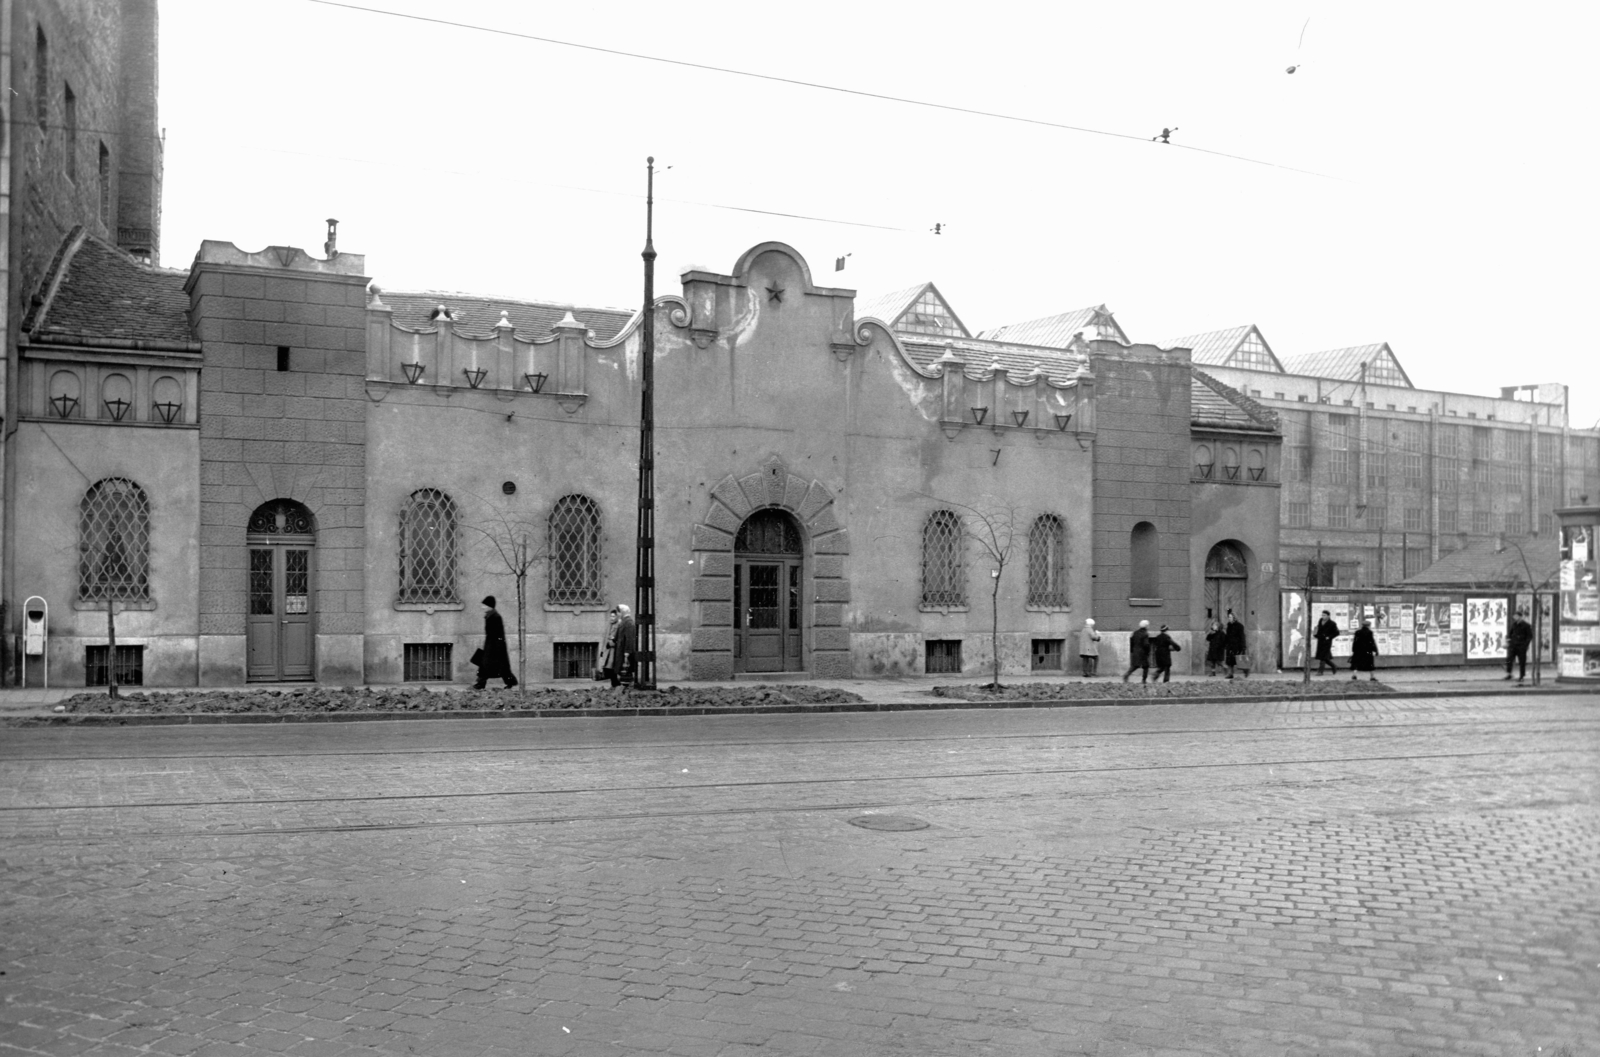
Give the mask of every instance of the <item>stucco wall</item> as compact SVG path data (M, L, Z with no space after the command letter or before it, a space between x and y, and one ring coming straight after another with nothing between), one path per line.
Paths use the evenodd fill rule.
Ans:
M51 686L83 686L85 646L107 644L106 606L78 603L80 505L87 487L107 477L122 477L137 483L148 498L150 511L150 609L118 609L117 643L144 646L144 678L147 685L180 686L196 684L199 482L198 431L79 424L23 422L12 440L18 450L16 537L18 577L14 593L18 607L28 595L40 594L49 602ZM42 684L38 659L29 659L28 685Z
M655 368L658 672L663 679L731 675L731 540L742 516L763 505L794 511L805 535L804 650L812 674L886 674L922 670L924 638L960 638L966 670L981 673L989 657L989 571L968 548L969 607L954 613L921 609L921 527L929 512L951 503L1017 508L1014 557L1002 583L1000 622L1006 671L1027 671L1031 638L1069 638L1090 596L1090 454L1070 431L1007 428L946 428L939 419L941 381L918 373L879 327L856 334L849 292L814 287L792 250L771 247L745 256L735 274L690 282L685 305L668 299L658 306ZM436 335L410 336L374 313L368 368L367 676L374 681L399 679L404 642L452 641L459 676L482 631L477 601L486 592L508 599L513 582L469 527L501 513L541 531L556 499L576 491L599 502L605 531L603 604L587 611L544 606L546 573L539 568L529 585L529 677L548 677L551 641L600 641L607 604L632 601L641 341L636 327L610 345L582 347L582 370L563 364L560 343L482 343L477 362L491 374L476 391L455 377L471 357L457 338L440 354ZM410 493L425 486L446 490L464 512L459 609L398 609L398 513ZM1048 512L1064 518L1069 538L1069 609L1046 612L1026 608L1027 532L1035 515ZM529 354L556 391L512 390ZM422 384L407 385L399 368L421 349ZM500 488L508 479L518 487L510 498ZM514 611L501 602L511 632Z

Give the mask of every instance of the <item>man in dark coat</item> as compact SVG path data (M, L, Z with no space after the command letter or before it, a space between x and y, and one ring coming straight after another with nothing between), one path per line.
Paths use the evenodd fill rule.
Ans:
M1149 658L1150 636L1148 630L1149 620L1142 620L1136 630L1130 635L1129 646L1130 665L1121 680L1127 682L1133 671L1142 670L1142 682L1148 682L1149 674Z
M1159 634L1150 640L1150 646L1153 654L1156 671L1156 682L1170 682L1173 652L1181 652L1181 648L1169 634L1168 625L1162 625L1159 630Z
M1247 646L1245 629L1235 616L1232 610L1228 610L1226 615L1225 634L1225 663L1228 679L1234 678L1234 671L1238 661L1247 654ZM1244 667L1244 674L1248 677L1248 666Z
M1370 680L1375 681L1375 661L1379 651L1368 620L1362 619L1360 628L1353 635L1351 662L1353 671L1352 681L1356 680L1360 671L1368 671Z
M1336 673L1337 667L1333 660L1331 651L1333 642L1341 632L1338 625L1331 617L1330 611L1324 609L1314 631L1314 637L1316 641L1315 659L1318 661L1317 674L1322 675L1325 668Z
M1518 685L1523 685L1526 675L1527 655L1533 636L1533 630L1522 610L1517 610L1511 623L1507 639L1507 651L1505 680L1510 680L1514 661L1519 663Z
M496 598L491 595L483 598L485 629L485 639L483 647L476 656L478 671L474 689L484 689L489 678L501 677L507 689L517 686L518 682L511 670L503 621L496 609Z

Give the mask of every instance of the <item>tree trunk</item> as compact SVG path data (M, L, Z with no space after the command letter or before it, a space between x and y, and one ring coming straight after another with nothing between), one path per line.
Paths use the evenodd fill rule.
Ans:
M1000 585L1000 575L1001 569L997 568L993 578L992 601L992 647L993 685L997 690L1000 686L1000 665L998 631L998 597Z
M516 577L518 656L518 670L519 692L525 696L527 691L526 686L525 629L524 631L526 587L526 571Z

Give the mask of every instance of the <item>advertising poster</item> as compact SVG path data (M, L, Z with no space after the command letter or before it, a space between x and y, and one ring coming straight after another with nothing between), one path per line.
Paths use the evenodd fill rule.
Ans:
M1478 598L1468 597L1466 604L1466 656L1468 660L1500 659L1504 657L1508 607L1505 598Z
M1457 654L1464 654L1466 646L1465 627L1465 606L1461 603L1449 603L1449 648L1446 652Z
M1430 636L1432 628L1433 605L1428 603L1421 603L1414 606L1413 629L1415 645L1415 652L1419 655L1425 655L1434 652L1431 648L1432 644Z
M1331 652L1335 658L1349 658L1351 651L1352 636L1355 629L1351 621L1351 608L1348 602L1330 602L1318 606L1319 614L1321 609L1328 609L1331 617L1338 626L1341 633L1333 642Z
M1283 668L1288 669L1298 669L1304 666L1306 659L1306 595L1298 593L1287 593L1282 596L1282 618L1281 641L1283 645Z
M1580 626L1569 625L1562 628L1561 635L1562 646L1583 645L1600 646L1600 627Z
M1554 596L1547 594L1539 595L1538 602L1539 612L1538 647L1541 663L1554 663Z
M1564 647L1560 652L1559 673L1562 677L1573 678L1600 678L1600 649Z

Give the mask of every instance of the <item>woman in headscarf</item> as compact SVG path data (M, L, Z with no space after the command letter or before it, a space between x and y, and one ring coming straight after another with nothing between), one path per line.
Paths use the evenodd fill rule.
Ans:
M632 682L636 653L636 623L629 606L618 603L611 611L604 674L609 676L611 686L615 688L624 682Z

